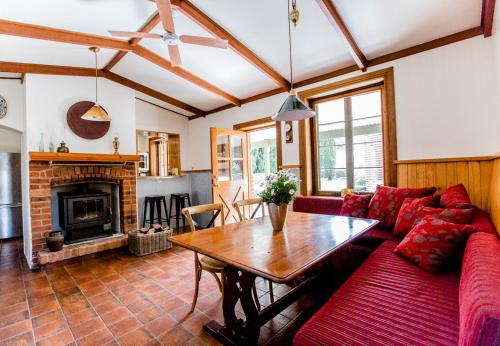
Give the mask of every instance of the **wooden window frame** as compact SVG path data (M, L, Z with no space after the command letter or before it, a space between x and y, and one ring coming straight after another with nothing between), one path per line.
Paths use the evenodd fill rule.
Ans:
M384 184L390 186L397 186L397 168L394 163L397 159L397 144L394 75L393 67L384 69L368 73L303 91L299 93L299 97L310 106L313 106L313 102L320 99L324 100L329 97L348 97L350 93L364 93L371 88L380 88L381 92L382 118L383 162L384 170ZM299 121L299 155L301 168L301 195L335 195L335 193L318 191L316 167L317 163L317 149L314 140L316 130L314 118Z

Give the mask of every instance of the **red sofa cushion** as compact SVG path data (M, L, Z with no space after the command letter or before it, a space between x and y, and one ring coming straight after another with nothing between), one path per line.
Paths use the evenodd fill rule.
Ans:
M474 221L474 216L476 213L476 208L458 209L449 208L445 209L441 208L426 207L422 207L417 210L417 212L415 217L414 224L418 223L426 216L433 216L448 222L459 224L470 224Z
M497 231L494 226L488 214L484 211L480 209L476 209L471 226L473 227L474 231L479 232L490 233L488 234L498 235Z
M371 199L373 195L367 195L349 194L344 197L342 207L339 215L344 216L363 218L366 218L368 211L368 207Z
M438 275L424 271L393 253L398 242L387 241L378 247L353 275L346 281L314 316L299 330L294 339L294 345L414 345L418 344L431 345L456 345L458 338L459 315L458 298L459 274L454 272Z
M339 215L343 203L343 199L338 197L327 197L305 196L297 196L293 203L293 210L297 212L311 213L331 215Z
M465 241L467 236L473 229L469 226L450 223L432 216L426 216L409 232L396 248L395 252L403 257L408 259L427 271L435 273L445 265L454 259L454 255Z
M460 315L460 322L459 345L500 345L500 240L497 235L480 232L471 235L467 243L463 259L459 293Z
M380 221L380 227L385 228L391 228L395 225L398 213L405 198L411 197L414 198L419 198L431 195L436 191L436 187L428 188L397 188L378 185L369 206L368 218L375 219Z
M443 208L466 208L471 206L471 202L469 196L465 187L461 184L449 187L441 196L440 201L440 206Z
M438 200L438 196L428 196L421 198L406 198L403 202L399 212L397 218L394 229L394 235L398 237L403 237L412 229L416 216L417 212L420 207L430 206L434 206Z

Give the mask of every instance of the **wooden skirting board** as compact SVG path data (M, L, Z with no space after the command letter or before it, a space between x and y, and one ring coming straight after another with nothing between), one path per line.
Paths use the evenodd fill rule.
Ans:
M500 234L500 156L487 156L483 157L456 158L442 159L416 160L400 160L396 161L398 178L398 187L415 187L436 186L440 193L450 186L462 183L467 189L470 197L473 204L489 212L492 220Z

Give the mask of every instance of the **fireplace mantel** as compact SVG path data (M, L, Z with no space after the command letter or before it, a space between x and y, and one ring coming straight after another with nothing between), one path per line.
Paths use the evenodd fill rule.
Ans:
M68 153L46 152L30 152L30 160L40 162L74 162L97 163L118 163L139 162L139 155L104 154L76 153Z

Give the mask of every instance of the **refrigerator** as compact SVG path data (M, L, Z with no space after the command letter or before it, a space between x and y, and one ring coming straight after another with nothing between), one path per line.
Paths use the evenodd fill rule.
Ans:
M23 235L22 204L21 173L21 155L18 153L12 153L0 152L0 239L19 237Z

